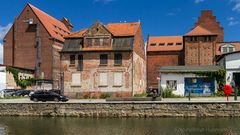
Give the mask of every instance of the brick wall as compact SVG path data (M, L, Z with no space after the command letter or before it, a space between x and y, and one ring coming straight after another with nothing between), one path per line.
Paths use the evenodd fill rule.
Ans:
M32 11L29 6L26 6L26 7L22 12L15 22L14 24L15 28L15 40L14 55L13 52L13 26L7 34L5 38L4 47L4 64L6 65L18 67L31 69L35 69L36 57L36 29L34 26L30 26L26 23L23 21L29 18L33 18L34 22L34 23L39 22L38 18L36 16ZM44 74L45 79L52 79L56 75L52 75L54 69L54 73L56 73L56 70L59 70L60 65L56 66L53 67L53 57L58 60L55 61L61 62L60 61L59 54L52 47L53 43L60 47L56 50L60 51L62 47L62 43L55 42L51 39L49 34L45 28L42 24L40 24L40 28L41 48L41 52L42 60L41 69ZM14 59L14 64L13 62Z
M183 65L184 58L183 56L183 52L179 51L163 52L158 51L160 52L148 52L147 55L147 75L148 79L147 80L148 88L150 87L157 88L158 86L157 77L159 76L159 72L158 72L161 66L174 66Z
M114 52L107 52L101 51L103 52L82 52L83 58L83 71L77 71L77 68L78 64L77 60L75 62L75 65L70 65L70 54L62 54L62 62L61 60L62 67L64 74L64 93L72 97L81 97L85 94L83 93L92 92L98 92L115 93L119 92L120 93L130 93L127 95L131 96L132 90L132 53L130 52L121 52L123 57L122 66L114 66ZM114 87L113 85L113 81L114 79L112 74L116 72L121 72L123 76L123 80L122 85L121 87ZM99 74L101 73L104 72L108 74L108 86L104 87L99 86L99 80L100 82ZM75 73L80 73L81 78L80 83L81 81L81 86L76 86L72 85L72 74ZM100 66L100 54L108 54L108 65L106 66ZM75 53L76 55L76 60L79 53Z

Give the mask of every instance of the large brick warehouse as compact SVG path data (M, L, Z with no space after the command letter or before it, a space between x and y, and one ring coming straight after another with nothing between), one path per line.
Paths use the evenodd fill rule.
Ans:
M64 42L64 36L69 35L72 28L72 26L68 19L64 18L60 21L54 18L30 4L27 4L18 17L14 21L13 25L4 38L4 65L22 68L31 69L35 71L35 77L40 78L51 80L59 80L60 70L60 52L63 46Z

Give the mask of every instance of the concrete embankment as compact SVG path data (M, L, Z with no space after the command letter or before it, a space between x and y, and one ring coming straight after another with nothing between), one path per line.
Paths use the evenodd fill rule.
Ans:
M222 101L206 102L208 101L200 102L186 102L188 101L180 102L167 102L159 101L157 102L104 102L100 103L96 102L86 103L56 103L52 102L50 103L0 103L0 116L61 116L90 117L240 117L240 102L233 102L235 101L228 102Z

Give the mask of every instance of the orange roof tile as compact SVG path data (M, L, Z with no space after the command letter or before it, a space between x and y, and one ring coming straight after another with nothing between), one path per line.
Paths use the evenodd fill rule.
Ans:
M211 32L204 28L200 26L195 27L192 31L191 31L184 35L187 36L193 36L208 35L216 35L216 34Z
M135 22L133 23L111 23L105 26L114 36L133 36L135 35L137 31L140 26L140 22Z
M150 36L148 39L147 51L181 51L183 48L183 37L181 36ZM168 43L173 43L172 45L168 45ZM181 43L181 45L176 45L177 43ZM152 44L157 44L154 46L150 45ZM165 44L163 45L158 45L160 44Z
M28 4L33 11L39 19L42 24L53 38L55 38L63 42L64 42L64 36L65 36L69 34L70 34L70 32L68 28L60 21L56 19L44 12L34 6L30 4Z
M140 22L136 22L132 23L110 23L106 25L105 26L107 30L113 34L113 36L133 36L135 35L137 31L140 26ZM83 34L89 29L83 29L78 32L73 33L65 37L66 38L74 38L83 37Z
M83 34L89 29L83 29L78 32L71 33L70 35L65 36L65 38L72 38L83 37Z

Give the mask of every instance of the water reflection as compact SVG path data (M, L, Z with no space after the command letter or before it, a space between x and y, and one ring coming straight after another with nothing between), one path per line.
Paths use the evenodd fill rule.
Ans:
M60 118L38 117L0 117L0 134L3 135L7 134L14 135L193 135L204 135L202 134L211 135L236 135L240 134L240 127L239 118L234 118L230 119L226 118L209 118L205 119L187 118L159 118L139 119L135 118L125 119L103 119L81 118Z

